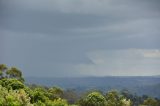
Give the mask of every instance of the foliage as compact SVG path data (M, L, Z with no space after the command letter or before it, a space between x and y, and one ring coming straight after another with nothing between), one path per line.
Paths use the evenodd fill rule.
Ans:
M11 90L13 89L9 90L4 87L0 86L0 105L3 106L32 106L32 104L30 102L30 98L25 92L23 89L17 90Z
M159 105L158 101L152 98L147 98L145 101L144 99L143 106L159 106Z
M7 66L4 64L0 64L0 79L3 79L5 77L5 73L7 69Z
M120 93L117 91L113 90L108 92L104 95L103 96L103 92L95 91L84 93L87 95L79 97L76 91L71 89L69 90L62 90L61 88L57 87L49 87L51 88L35 85L29 86L25 84L22 76L22 72L18 69L14 67L9 68L4 64L0 64L0 106L160 106L160 100L156 98L152 98L147 96L148 95L139 96L131 94L128 90L124 90Z
M93 92L89 94L79 102L81 106L105 106L106 105L106 101L104 96L98 92Z
M131 104L130 100L128 100L117 92L118 91L112 90L114 91L110 91L106 94L107 106L130 106Z
M13 89L14 90L19 89L23 89L25 86L23 83L16 79L9 79L5 78L1 80L0 81L0 85L7 88L8 89Z
M53 100L55 101L48 100L50 101L47 101L46 105L49 106L68 106L68 104L66 100L59 98L57 99Z
M47 95L47 92L42 88L36 88L32 91L31 96L31 103L40 102L40 101L43 102L47 102L45 101L49 98L45 95Z
M63 90L61 88L57 87L53 87L48 89L49 97L51 100L57 99L62 97L63 93Z
M7 78L14 78L22 82L24 82L24 77L23 79L22 72L20 70L15 67L8 68L5 64L0 64L0 79Z
M12 67L6 71L6 74L8 78L15 78L20 81L23 82L24 80L22 76L22 72L18 69L16 67Z

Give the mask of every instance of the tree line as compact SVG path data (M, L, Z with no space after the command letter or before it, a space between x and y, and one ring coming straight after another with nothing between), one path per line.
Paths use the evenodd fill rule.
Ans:
M157 98L150 97L146 95L140 96L135 95L131 93L127 90L118 91L114 90L109 91L105 93L97 90L86 91L86 92L79 94L74 90L70 89L64 90L62 88L58 87L50 87L42 86L34 84L30 85L31 84L26 84L21 71L18 68L14 67L9 68L4 64L0 64L0 106L160 106L160 100Z

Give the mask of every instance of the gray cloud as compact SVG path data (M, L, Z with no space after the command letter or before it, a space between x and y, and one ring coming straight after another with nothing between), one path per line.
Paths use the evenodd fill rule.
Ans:
M95 0L89 1L81 0L76 2L72 0L66 2L66 0L60 1L55 1L49 0L45 1L41 0L40 1L35 0L23 1L19 0L9 1L8 2L3 0L2 3L4 8L2 12L4 11L4 12L1 17L4 17L2 26L6 29L10 29L22 31L37 32L55 34L61 35L62 34L78 34L76 33L71 33L69 29L78 28L82 29L87 28L93 28L109 26L113 24L120 25L123 23L133 22L139 20L147 19L154 20L155 18L159 19L160 15L157 1L153 2L143 0L138 2L128 1L124 0L120 2L116 0L112 1L113 0Z
M100 69L92 65L95 63L89 58L87 54L88 52L100 50L105 51L112 52L112 50L118 51L121 50L127 50L131 48L150 50L160 50L160 44L159 42L160 38L160 33L159 29L160 25L160 13L159 0L133 0L135 1L127 0L80 0L59 0L22 0L1 0L0 5L0 50L2 50L0 58L0 63L5 63L10 65L14 65L21 68L27 76L34 76L39 71L39 76L45 75L46 76L65 76L67 72L69 77L73 75L77 76L84 75L93 75L88 71L84 71L88 68L88 64L91 65L96 75L96 70ZM117 59L112 56L113 60L113 63L109 69L105 73L105 75L111 74L115 75L119 75L117 71L113 71L114 64L119 64ZM143 70L141 74L145 73L144 69L145 70L150 70L153 64L149 67L144 65L141 67L138 66L139 69ZM126 71L133 67L128 65L120 69L125 69L124 74L129 75ZM76 71L78 66L83 64L85 69L80 71ZM148 75L154 74L158 71L153 72L155 73L148 73ZM130 53L126 52L126 56ZM155 61L156 57L151 61ZM109 58L108 54L106 58ZM132 61L128 59L127 61ZM151 52L149 56L152 54ZM157 65L158 63L153 66Z

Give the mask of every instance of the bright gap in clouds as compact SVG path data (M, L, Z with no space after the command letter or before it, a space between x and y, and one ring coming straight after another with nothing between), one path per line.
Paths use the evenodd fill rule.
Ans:
M160 70L159 72L160 66L160 50L156 49L128 49L124 50L101 50L90 52L88 54L88 58L93 62L90 64L80 64L76 66L75 65L75 69L84 75L84 74L86 71L88 75L97 76L104 76L108 75L115 76L143 76L158 75L156 74L160 75Z

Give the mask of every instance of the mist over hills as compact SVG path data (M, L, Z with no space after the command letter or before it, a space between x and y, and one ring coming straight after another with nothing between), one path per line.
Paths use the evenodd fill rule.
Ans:
M109 76L105 77L76 77L68 78L70 77L64 78L56 78L38 77L26 77L26 83L31 84L37 84L47 86L57 86L61 87L65 89L74 89L77 91L83 91L95 89L102 90L100 91L106 92L113 89L120 90L126 89L130 91L131 93L139 95L143 95L143 94L151 96L160 98L160 76L122 76Z

